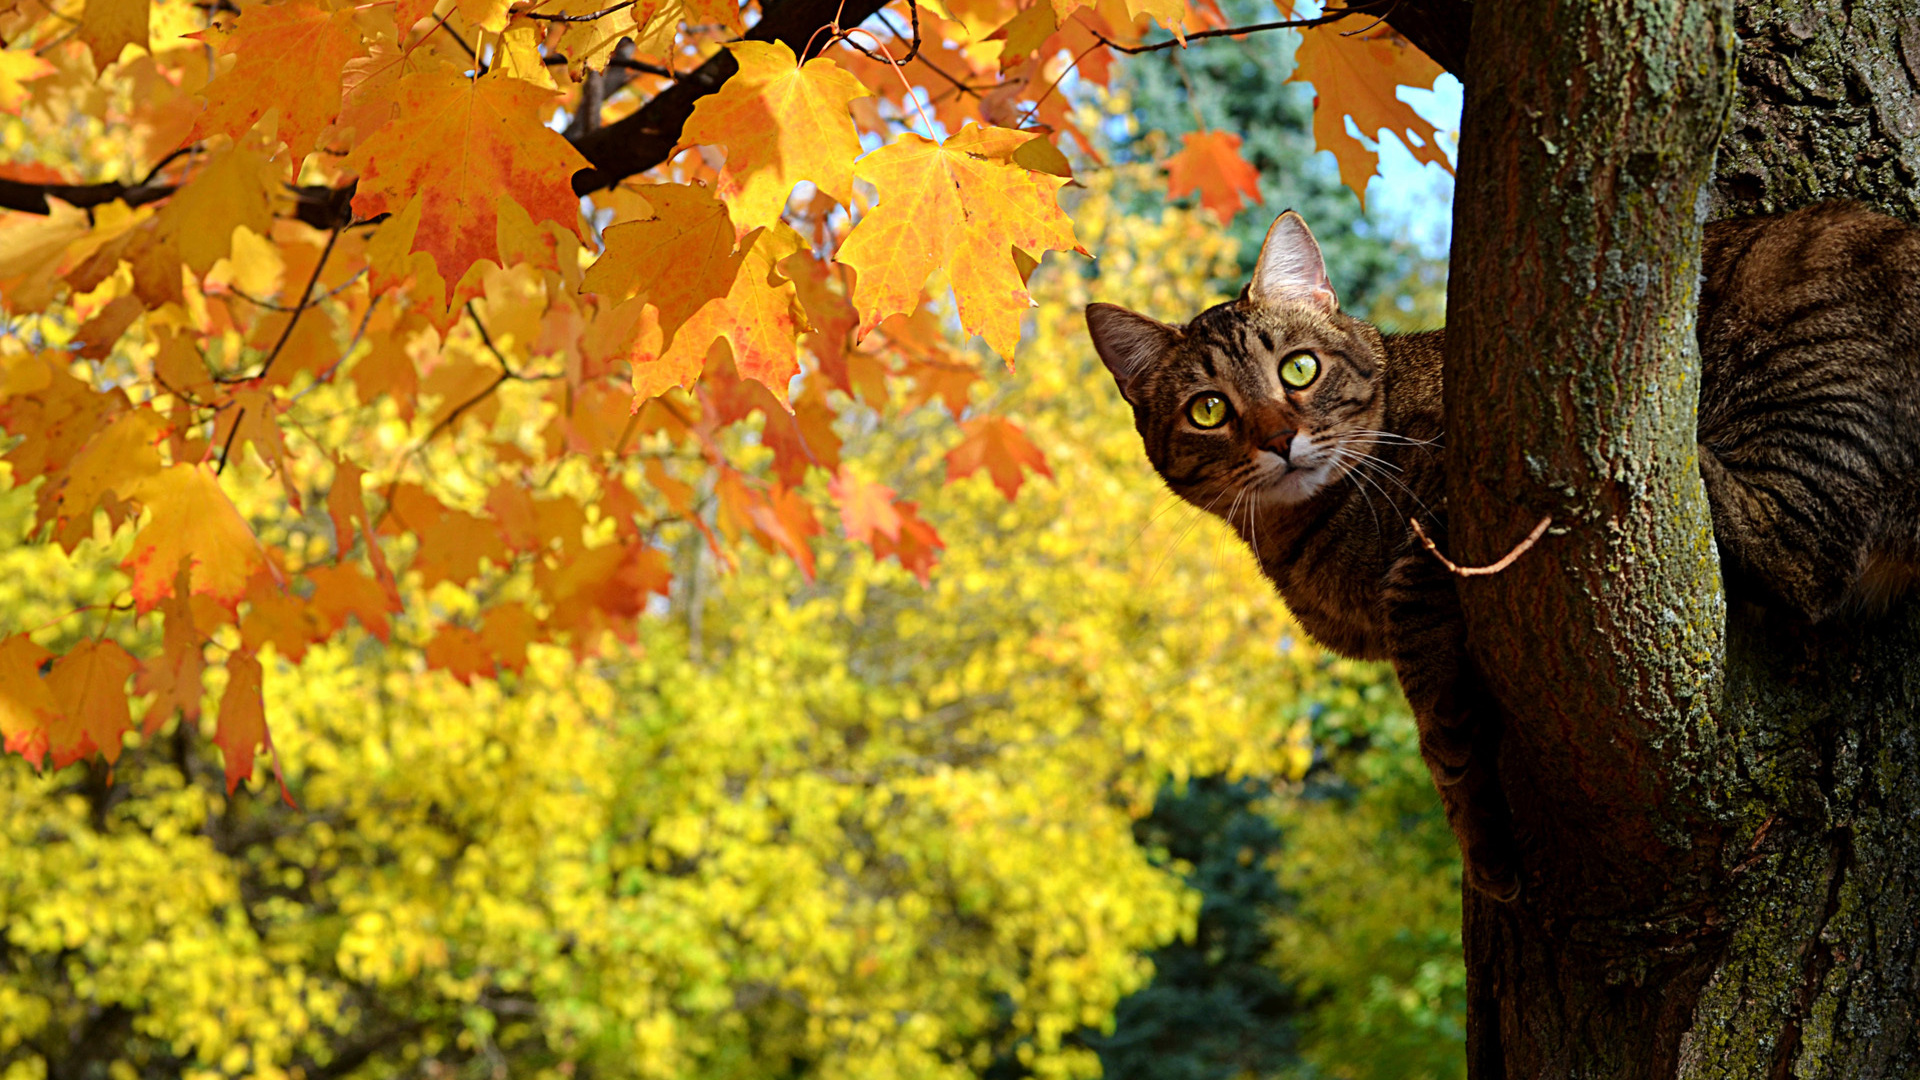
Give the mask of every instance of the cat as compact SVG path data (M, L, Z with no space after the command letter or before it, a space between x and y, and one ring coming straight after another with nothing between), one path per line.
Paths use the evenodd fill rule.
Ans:
M1416 520L1438 551L1447 551L1442 394L1444 331L1391 335L1341 311L1317 243L1300 215L1288 210L1273 223L1243 295L1176 327L1107 303L1089 304L1086 315L1092 342L1133 411L1149 460L1175 494L1235 528L1305 631L1336 654L1391 662L1418 721L1421 747L1464 853L1469 884L1503 901L1518 896L1522 878L1506 805L1494 772L1499 714L1469 658L1454 576L1413 531ZM1881 610L1901 598L1920 570L1920 231L1853 204L1825 204L1789 213L1709 224L1704 234L1698 334L1703 373L1697 425L1700 464L1728 592L1811 622Z

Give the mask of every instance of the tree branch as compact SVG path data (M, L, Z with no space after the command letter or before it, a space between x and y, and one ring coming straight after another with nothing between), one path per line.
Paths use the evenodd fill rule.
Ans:
M722 50L617 123L586 132L571 141L592 166L576 173L571 181L575 192L582 195L608 187L666 161L698 99L716 91L739 69L730 52ZM804 60L824 49L828 38L816 32L838 19L840 27L856 26L883 8L883 0L787 0L774 6L745 34L745 40L785 42ZM84 209L122 199L135 206L164 199L175 191L178 185L132 185L116 182L77 185L36 184L0 179L0 208L44 215L50 213L49 196ZM352 184L340 188L296 187L296 217L317 228L330 229L351 221Z

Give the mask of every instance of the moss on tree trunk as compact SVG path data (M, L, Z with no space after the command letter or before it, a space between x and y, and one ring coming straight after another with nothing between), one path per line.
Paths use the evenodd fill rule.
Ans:
M1793 3L1741 10L1705 0L1534 2L1475 3L1455 222L1447 384L1451 531L1458 561L1491 562L1547 513L1556 532L1504 574L1461 583L1475 653L1505 710L1500 769L1522 842L1528 889L1516 905L1467 897L1471 1072L1476 1077L1904 1077L1920 1075L1920 991L1913 976L1920 936L1920 604L1875 624L1809 628L1723 598L1693 443L1699 368L1692 328L1700 228L1707 216L1785 209L1844 196L1920 221L1920 19L1895 0ZM1743 43L1735 87L1734 27Z

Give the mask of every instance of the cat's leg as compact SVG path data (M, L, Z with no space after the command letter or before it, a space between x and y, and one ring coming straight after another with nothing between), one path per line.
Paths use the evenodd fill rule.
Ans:
M1467 653L1465 625L1452 579L1428 552L1415 548L1400 555L1388 573L1385 593L1394 667L1416 718L1422 754L1437 784L1450 825L1461 845L1470 883L1502 901L1517 896L1520 886L1510 815L1496 772L1499 717Z
M1707 493L1724 574L1734 586L1756 587L1816 623L1844 605L1863 572L1871 524L1865 517L1870 503L1832 477L1817 477L1804 452L1785 442L1773 448L1742 447L1724 457L1703 443L1699 447L1700 470Z

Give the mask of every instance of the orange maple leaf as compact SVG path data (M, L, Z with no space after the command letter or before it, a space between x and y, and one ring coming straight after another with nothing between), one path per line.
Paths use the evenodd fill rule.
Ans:
M1378 167L1378 153L1347 132L1346 119L1350 115L1361 134L1372 140L1385 128L1403 140L1418 161L1438 163L1452 171L1439 147L1439 131L1395 95L1399 85L1429 88L1444 70L1408 41L1386 28L1365 37L1344 37L1333 25L1304 29L1291 81L1310 82L1315 88L1314 134L1317 147L1335 154L1342 181L1364 201L1366 185Z
M1258 185L1258 171L1240 155L1241 138L1233 133L1209 131L1183 134L1183 149L1166 161L1170 197L1179 198L1198 190L1202 205L1224 223L1230 221L1244 205L1243 194L1255 204L1262 201Z
M580 289L619 301L638 295L657 309L662 347L670 346L681 325L707 302L728 294L747 251L734 252L736 234L725 206L704 188L679 184L658 184L636 189L653 210L653 218L617 224L604 231L605 251L586 272Z
M902 500L893 504L901 522L898 539L890 539L883 533L875 533L871 539L876 559L893 557L925 587L930 584L930 575L945 545L931 524L919 519L918 504L910 500Z
M267 563L250 527L221 488L217 476L203 464L178 463L138 482L132 490L151 516L135 537L131 552L122 566L133 578L131 589L138 612L147 613L172 592L173 580L183 560L187 561L192 593L208 596L230 608L245 594L250 577Z
M752 499L747 505L747 516L756 529L756 537L764 546L769 542L787 553L801 569L805 577L811 582L815 571L815 557L809 542L812 537L822 532L810 503L793 488L777 487L762 496Z
M176 579L172 596L162 601L158 607L163 619L163 645L161 657L143 667L136 681L136 693L155 695L142 720L142 733L152 736L177 712L189 723L198 721L202 708L204 663L202 637L193 616L188 568L183 566Z
M479 634L470 628L449 624L441 627L425 646L424 659L430 668L445 671L464 685L470 685L474 677L491 677L495 672L495 663Z
M298 663L311 645L325 636L327 632L313 606L283 586L270 575L264 573L254 576L246 595L247 611L239 625L243 646L249 652L256 653L271 643L280 655L292 663Z
M60 708L60 715L48 728L48 750L54 767L59 768L98 752L110 763L116 761L122 748L122 736L131 723L126 683L139 669L139 663L118 644L110 640L86 640L56 660L45 681Z
M954 289L963 329L980 336L1009 363L1019 340L1021 318L1032 304L1015 251L1036 259L1045 250L1079 250L1071 222L1057 205L1056 193L1065 179L1014 164L1017 149L1037 134L970 124L941 144L907 132L855 164L855 174L877 186L881 203L858 223L842 243L836 259L857 271L852 300L861 317L859 333L864 336L889 315L914 311L919 306L922 287L934 269L945 266Z
M399 603L394 578L372 526L364 501L362 482L365 471L346 459L336 459L335 478L327 493L326 502L335 533L336 558L342 558L351 547L355 528L364 540L369 558L377 579L388 593L393 607L397 609Z
M243 648L230 652L226 663L229 679L220 704L214 741L222 751L227 792L230 796L241 782L252 775L256 748L264 744L271 750L270 736L266 722L262 687L263 675L261 664L251 651Z
M60 706L40 671L52 654L22 633L0 640L0 732L6 752L17 753L39 767L47 752L49 727L59 718Z
M656 355L638 346L632 360L636 404L673 386L689 386L705 367L705 360L717 339L724 339L731 348L732 362L741 377L759 380L782 402L787 400L789 384L798 370L797 338L805 324L794 285L778 273L777 264L804 246L804 240L787 225L774 225L747 238L748 249L725 297L710 301L683 324L672 345Z
M986 468L993 483L1009 501L1014 499L1023 483L1026 469L1052 479L1052 474L1043 455L1028 439L1019 426L1004 418L991 416L969 421L962 425L967 435L965 440L946 455L949 483Z
M499 234L501 201L515 201L536 223L553 222L576 232L579 227L579 202L570 185L571 175L589 162L542 122L558 96L530 83L498 75L470 79L451 68L403 74L393 90L397 119L365 138L346 159L345 168L360 175L352 209L363 218L385 213L399 215L418 200L418 225L406 249L428 253L444 281L443 296L481 259L503 262Z
M311 0L286 0L271 4L249 4L218 52L238 58L232 67L212 80L203 93L208 106L196 119L190 137L196 140L217 132L237 138L252 127L270 107L278 111L277 133L287 144L296 169L340 111L342 102L340 73L348 61L361 53L361 37L350 8L332 12Z
M840 510L846 537L856 542L872 544L877 535L896 542L900 537L901 516L894 503L894 489L877 482L865 481L844 467L829 485L829 493Z
M801 65L790 47L782 42L739 41L727 45L740 69L715 92L699 99L682 130L681 147L699 144L724 146L728 152L717 189L730 208L735 229L741 234L778 221L796 183L806 179L844 206L851 202L853 162L862 151L847 103L871 92L830 58L818 56Z

